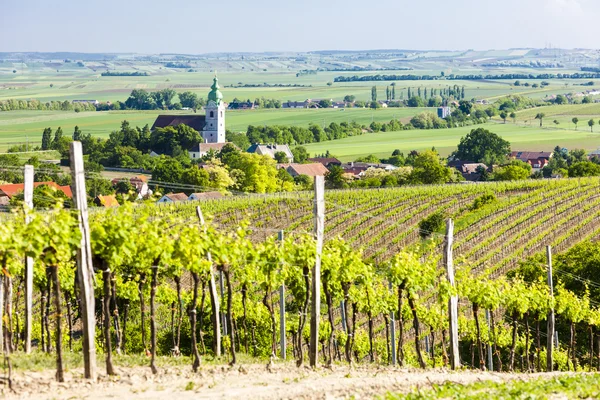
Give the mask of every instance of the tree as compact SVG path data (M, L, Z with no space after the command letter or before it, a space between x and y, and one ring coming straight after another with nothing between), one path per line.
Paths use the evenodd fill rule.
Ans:
M376 101L377 99L377 87L375 86L374 85L371 89L371 99L372 101Z
M344 95L343 101L347 103L354 103L355 99L355 96L353 95L346 95L345 97Z
M423 99L421 97L415 96L411 96L406 104L410 107L423 107L424 105Z
M559 121L555 119L553 122L557 127L560 123Z
M595 125L595 121L594 119L590 119L588 122L588 126L590 127L590 131L593 132L593 126Z
M63 132L61 127L58 127L56 131L55 132L54 138L51 144L51 148L57 150L59 147L61 140L63 136Z
M478 128L473 130L460 140L455 156L459 159L465 161L471 161L477 163L483 163L488 165L501 164L510 152L510 143L499 136L483 128Z
M569 177L577 177L596 176L600 176L600 165L594 163L590 161L581 161L572 164L568 169L568 173Z
M43 132L41 148L43 150L48 150L51 148L52 138L52 129L50 128L45 128Z
M543 125L543 119L545 116L545 114L543 113L537 113L535 117L535 119L539 119L540 121L540 127L544 126Z
M516 123L516 114L515 112L511 112L509 116L512 120L513 118L513 123Z
M579 120L577 117L573 117L572 120L572 121L575 126L576 131L577 129L577 127Z
M343 177L344 171L342 167L335 165L330 167L329 172L326 173L325 177L325 181L328 187L334 189L339 189L344 188L348 186Z
M190 91L186 91L186 92L179 93L178 98L179 96L179 101L183 107L192 109L196 109L198 105L198 95Z
M303 163L307 160L309 155L305 147L301 146L297 146L292 149L292 153L294 157L294 162L299 163Z
M506 123L506 118L507 120L508 114L505 112L507 111L501 111L499 115L502 120L503 120L504 124Z
M323 99L319 101L319 107L322 108L330 108L332 104L331 100L327 99Z
M531 174L531 166L519 160L515 160L509 164L498 169L494 173L494 180L499 181L508 181L521 180L528 179Z
M410 176L410 181L414 183L431 184L437 184L446 183L450 181L452 175L452 171L442 163L437 152L432 150L428 150L420 153L415 157L413 164L413 170Z
M82 132L78 126L75 126L72 138L73 138L73 141L80 141L82 136Z
M277 163L284 163L288 162L288 159L286 153L281 151L279 151L274 154L274 157Z
M461 100L459 103L459 110L463 112L466 115L470 115L472 111L473 107L473 103L469 101L465 100Z

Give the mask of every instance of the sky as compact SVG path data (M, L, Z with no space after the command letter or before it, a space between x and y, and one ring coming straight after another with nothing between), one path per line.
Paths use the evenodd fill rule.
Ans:
M431 50L502 49L522 47L599 48L597 23L600 19L600 0L373 0L307 0L295 1L273 0L111 0L93 1L71 0L0 0L0 52L50 52L59 51L97 53L174 53L197 54L217 52L241 52L394 49Z

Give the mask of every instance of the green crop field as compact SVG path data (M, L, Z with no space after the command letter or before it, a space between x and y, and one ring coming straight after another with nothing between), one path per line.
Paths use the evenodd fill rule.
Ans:
M546 151L551 150L558 145L568 148L581 148L592 150L600 147L600 133L592 133L582 128L576 131L572 129L558 129L547 127L540 128L535 124L528 126L517 125L507 122L506 124L494 123L450 129L428 130L409 130L394 132L383 132L363 135L338 140L305 145L310 155L325 153L328 149L335 156L344 161L350 161L362 156L373 154L381 158L390 156L393 150L399 149L406 154L412 150L423 150L435 147L442 155L446 156L455 150L461 138L473 129L482 127L496 133L510 142L514 150Z
M123 120L127 120L134 126L152 125L158 115L173 112L155 111L120 111L98 112L26 111L12 111L8 112L0 112L0 148L17 143L40 143L42 132L45 127L50 127L54 130L60 126L65 133L72 132L76 125L80 127L84 133L91 133L99 137L107 137L114 130L118 129ZM399 119L405 122L413 116L428 109L422 108L389 108L376 110L364 109L300 109L288 110L276 109L228 111L226 115L227 129L234 131L245 131L248 125L271 125L280 124L284 125L307 126L312 122L323 126L334 122L338 123L355 121L359 123L369 125L372 121L387 122L393 119ZM191 111L181 111L177 114L189 114Z

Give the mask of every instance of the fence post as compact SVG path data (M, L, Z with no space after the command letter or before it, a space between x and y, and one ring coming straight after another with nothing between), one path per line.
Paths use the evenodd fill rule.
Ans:
M489 342L487 345L488 371L493 371L493 363L492 350L492 346ZM486 319L488 327L488 332L491 332L491 319L490 315L491 311L490 310L486 310Z
M213 347L215 356L220 358L221 352L221 332L220 321L219 300L216 285L214 270L212 263L212 258L210 252L207 255L207 259L211 262L210 281L209 290L212 308L212 314L211 319L213 323L214 344ZM205 221L200 206L196 206L196 211L197 215L204 230Z
M319 332L320 312L320 284L321 256L323 244L325 211L324 188L324 176L316 176L314 181L315 195L314 213L315 217L316 252L315 263L312 273L312 296L311 309L310 332L310 348L309 354L310 366L316 367L318 363Z
M450 354L451 364L451 368L454 370L460 368L460 362L458 340L458 295L451 295L449 301ZM452 288L455 288L452 248L453 242L453 223L452 219L448 219L447 221L445 243L444 261L446 268L447 278Z
M282 283L279 289L280 299L280 345L281 359L286 360L286 334L285 311L285 283ZM282 229L278 234L278 240L283 243L284 237L284 232Z
M391 311L390 314L390 333L391 345L392 361L392 365L396 365L397 361L396 346L396 339L395 320L395 316L393 311ZM389 282L389 288L391 292L392 290L392 284L393 283Z
M83 340L84 374L85 378L96 380L96 368L95 329L96 325L94 287L93 281L94 277L90 238L90 232L88 220L87 195L85 184L85 173L81 142L73 141L70 145L70 156L74 207L77 211L79 226L81 233L81 243L76 255L77 267L77 273L80 292L81 314L83 325Z
M25 262L25 353L30 355L31 349L31 339L33 296L33 280L34 270L33 259L30 257L26 257ZM25 219L27 225L31 220L29 213L33 208L33 195L34 169L32 165L25 165L24 170L24 202L27 207Z
M554 310L555 309L551 308L548 313L547 320L547 371L552 373L553 369L553 340L555 336L555 329ZM547 259L548 265L547 280L549 288L550 294L553 298L553 290L552 267L552 251L551 246L547 246Z

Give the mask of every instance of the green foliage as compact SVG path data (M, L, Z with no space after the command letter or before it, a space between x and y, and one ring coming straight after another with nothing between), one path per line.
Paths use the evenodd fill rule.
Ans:
M460 160L467 161L471 161L477 163L483 163L490 166L496 164L502 164L510 152L510 143L497 135L483 128L473 129L467 136L461 138L455 157Z
M440 232L444 228L445 224L446 214L442 211L438 211L426 217L419 222L419 233L422 238L426 238L432 235L432 234Z

